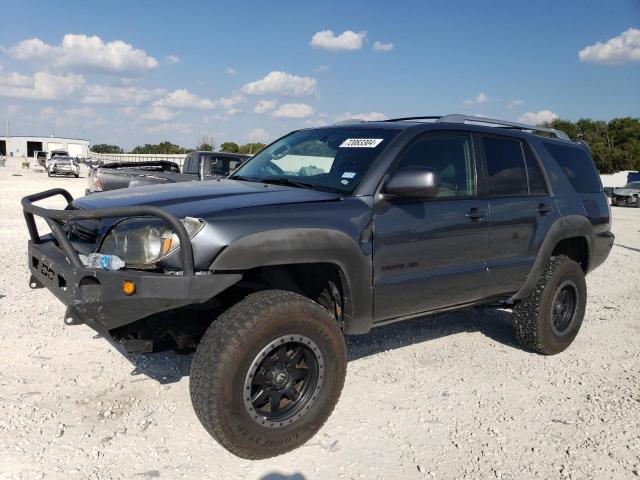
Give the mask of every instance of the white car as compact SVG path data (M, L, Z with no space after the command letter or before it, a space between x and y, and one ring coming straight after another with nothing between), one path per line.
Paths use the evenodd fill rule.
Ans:
M56 156L51 158L48 166L47 171L48 176L59 175L72 175L78 178L80 169L79 165L76 158L68 156Z

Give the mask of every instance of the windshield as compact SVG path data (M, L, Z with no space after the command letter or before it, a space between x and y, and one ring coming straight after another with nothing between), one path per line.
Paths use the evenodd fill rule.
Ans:
M338 127L298 131L274 143L241 166L230 178L268 183L271 182L338 193L351 193L360 182L378 155L400 131L389 129L372 129Z
M631 182L627 184L622 188L629 189L640 189L640 182Z

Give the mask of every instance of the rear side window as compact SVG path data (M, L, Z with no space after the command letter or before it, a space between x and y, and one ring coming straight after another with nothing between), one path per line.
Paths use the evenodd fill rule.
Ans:
M488 194L492 196L527 196L529 193L524 159L520 142L516 140L505 139L490 137L483 137L483 145L487 165L488 175L487 188L488 186Z
M577 147L571 147L548 142L543 142L544 147L562 169L575 190L579 193L597 193L601 191L601 187L598 175L592 160L588 154L584 149Z
M530 195L545 195L548 193L546 183L537 161L527 146L523 145L523 147L525 154L525 161L526 165L530 191Z

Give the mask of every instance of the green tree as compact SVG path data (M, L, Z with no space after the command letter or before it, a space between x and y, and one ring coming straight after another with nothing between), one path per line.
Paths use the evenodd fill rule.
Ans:
M243 154L255 155L256 154L263 149L266 145L263 143L248 143L239 147L239 152Z
M158 144L146 144L143 146L136 146L130 153L137 154L184 154L194 150L181 147L172 143L168 141L165 141Z
M562 119L558 119L543 125L563 130L574 140L581 140L587 143L591 150L595 164L601 173L614 173L618 171L640 169L640 119L627 117L613 119L608 122L584 118L574 122Z
M222 152L237 153L241 150L237 143L233 142L223 142L220 147Z
M214 151L214 146L208 143L201 143L201 144L197 146L196 150L201 151Z
M96 153L115 154L119 154L124 153L122 148L116 145L103 144L92 145L90 150Z

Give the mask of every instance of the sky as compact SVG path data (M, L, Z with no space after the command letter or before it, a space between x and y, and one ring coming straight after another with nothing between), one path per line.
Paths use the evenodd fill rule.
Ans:
M179 2L157 1L61 2L0 0L3 21L0 26L0 134L5 134L7 119L11 135L55 135L89 139L92 144L109 143L126 148L166 140L188 147L203 141L267 142L295 129L330 124L350 117L371 120L404 116L461 113L535 123L559 117L574 120L585 117L606 120L622 116L640 117L640 0L516 2L512 1L289 1Z

